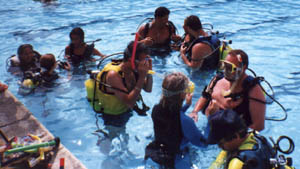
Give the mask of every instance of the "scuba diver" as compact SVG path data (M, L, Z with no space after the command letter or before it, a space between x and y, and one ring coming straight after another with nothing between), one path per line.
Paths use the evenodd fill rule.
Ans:
M95 48L93 43L89 45L85 43L84 38L84 31L79 27L77 27L73 29L72 30L69 35L71 42L65 49L65 58L69 60L74 65L79 65L81 61L82 62L87 60L90 61L97 61L90 56L95 55L102 57L106 56L101 53Z
M206 146L206 140L191 118L184 114L191 104L192 100L192 93L189 92L189 81L187 77L181 73L171 73L164 78L162 86L162 95L161 99L159 103L153 107L152 114L153 125L154 129L154 133L155 139L146 147L145 154L145 159L151 158L155 162L166 168L186 169L192 167L191 159L189 155L189 151L188 144L189 142L197 146L202 147ZM184 100L186 100L185 105L183 105Z
M41 56L38 52L34 51L33 46L29 44L24 44L19 46L17 52L17 56L15 55L13 55L6 61L11 63L10 64L8 71L13 73L14 74L24 73L26 71L32 71L39 67L39 61ZM8 64L10 63L6 63Z
M248 128L243 118L239 117L241 116L233 110L229 109L221 110L213 114L208 117L208 121L210 128L210 132L208 138L209 142L218 144L223 150L218 156L216 161L211 165L210 169L215 167L219 168L223 165L225 169L245 169L243 168L252 169L292 169L292 160L290 157L286 158L282 155L277 155L277 150L285 154L289 154L293 152L294 148L294 143L288 136L282 136L277 140L276 144L272 138L271 140L274 145L273 147L265 137L261 135L254 131L252 132L248 132ZM279 143L282 139L286 139L289 141L290 145L288 150L284 151L280 148ZM222 156L219 155L222 153Z
M232 109L238 113L244 119L247 126L255 130L260 131L264 129L265 120L266 104L266 100L262 89L259 84L260 80L251 76L246 74L245 72L249 65L248 60L248 55L243 51L238 49L236 50L231 50L228 54L225 60L221 61L222 65L222 69L224 69L224 74L220 73L215 76L207 87L205 87L202 93L202 97L198 100L190 116L196 121L198 120L198 113L201 109L203 114L209 115L214 113L220 109Z
M186 65L194 69L206 70L210 70L218 68L219 58L219 53L220 41L216 33L210 32L205 32L202 26L200 19L196 15L192 15L187 17L184 21L184 25L183 27L185 32L185 36L183 40L184 40L180 48L180 54L182 59Z
M52 54L45 54L40 57L40 64L39 62L40 67L34 71L28 71L24 72L24 76L22 82L19 92L23 94L28 94L32 92L36 87L40 86L49 87L53 86L55 80L59 78L58 74L55 70L58 64L60 66L59 67L63 69L70 70L71 65L70 67L69 63L65 62L57 62L54 55Z
M182 38L178 35L176 35L176 30L177 30L175 26L172 22L168 20L170 12L166 7L159 7L155 10L154 19L150 18L147 18L151 21L141 26L138 30L139 38L139 42L141 42L145 44L150 50L150 55L153 55L164 56L168 55L171 51L170 45L171 41L178 42Z
M134 109L137 100L141 97L140 94L142 89L147 92L152 92L152 75L147 73L152 67L152 61L148 55L148 51L144 44L131 41L128 45L124 52L123 60L114 60L110 63L105 66L99 73L92 75L91 79L87 80L85 84L86 86L88 98L95 112L102 113L102 117L105 125L122 126L126 124L129 119L131 115L131 109Z

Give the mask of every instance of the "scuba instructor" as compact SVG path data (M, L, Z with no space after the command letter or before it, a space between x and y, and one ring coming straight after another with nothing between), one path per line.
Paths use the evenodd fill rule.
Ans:
M265 117L266 106L265 97L259 83L258 79L248 75L245 72L248 67L248 56L244 51L240 50L231 50L228 54L225 60L221 61L224 74L217 74L210 83L203 91L201 97L196 104L194 109L190 115L196 122L198 119L198 113L200 110L208 116L214 113L219 110L233 109L235 111L243 118L247 126L255 130L260 131L264 129Z
M131 41L125 50L123 60L114 60L110 63L105 66L97 76L96 96L99 101L100 109L105 125L124 126L129 119L131 115L131 110L134 106L139 98L142 89L148 92L152 92L152 75L148 74L148 72L152 67L152 62L148 55L148 51L146 47L141 43ZM133 57L133 51L136 46L135 57Z

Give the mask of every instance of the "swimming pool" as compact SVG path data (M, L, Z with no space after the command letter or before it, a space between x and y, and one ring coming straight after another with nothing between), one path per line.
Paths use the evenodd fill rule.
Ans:
M291 155L294 160L294 166L299 167L300 150L298 146L300 132L298 123L300 106L299 102L300 88L300 37L299 26L300 20L300 0L279 0L275 2L268 0L247 1L235 0L204 0L200 2L195 0L187 1L163 0L159 1L151 0L147 1L87 0L58 0L51 4L44 4L30 0L0 1L0 36L1 46L0 79L9 85L9 89L53 134L60 137L63 144L90 169L111 168L144 168L143 159L145 146L153 139L153 128L149 110L147 118L134 114L126 125L126 134L120 140L128 140L128 144L117 139L113 141L114 149L108 156L101 145L105 145L105 140L99 140L97 135L93 134L96 129L97 131L95 114L87 102L84 81L89 77L81 70L70 72L60 72L59 86L49 89L42 89L28 96L18 95L18 79L6 71L5 62L6 58L15 53L19 44L30 43L41 53L53 53L57 57L69 42L69 33L73 27L79 26L84 29L86 41L102 38L102 41L96 43L96 47L104 54L109 54L123 51L129 41L135 38L130 34L135 32L137 26L144 18L153 16L153 11L159 6L166 6L171 10L170 19L176 26L181 34L183 34L182 24L185 17L192 14L199 16L203 23L209 22L213 24L215 29L233 41L232 47L243 49L249 56L250 66L258 75L263 76L274 87L276 99L288 109L288 119L283 122L277 122L267 121L262 134L276 138L282 135L290 136L296 144L296 149ZM210 79L212 72L191 73L178 57L178 53L174 52L169 58L154 58L153 68L158 74L162 74L166 72L179 71L189 75L196 85L193 104L197 101L204 86ZM193 157L194 164L199 168L207 168L214 159L218 152L216 145L203 149L195 149ZM151 107L159 101L162 80L160 75L154 75L153 93L142 93L146 104ZM281 116L282 109L274 103L267 106L267 116ZM197 124L200 128L204 127L206 122L204 116L200 116L201 118ZM99 118L99 126L103 128L103 121ZM91 69L96 67L92 64Z

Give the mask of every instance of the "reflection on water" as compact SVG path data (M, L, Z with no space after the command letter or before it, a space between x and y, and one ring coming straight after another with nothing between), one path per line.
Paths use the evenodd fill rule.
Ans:
M147 112L148 116L142 117L134 113L123 130L117 131L105 127L100 117L98 124L103 131L110 133L109 137L103 136L103 133L95 132L98 128L95 124L95 114L86 99L84 81L89 77L86 71L97 69L97 63L88 63L69 72L59 72L60 76L55 87L48 89L39 89L26 97L18 94L18 84L19 78L5 71L5 60L17 51L18 46L24 43L31 43L41 54L52 53L62 61L63 56L59 55L69 43L69 33L73 27L81 26L85 32L86 42L102 38L94 46L106 55L123 51L129 41L135 38L130 34L136 31L138 25L147 17L153 17L153 11L159 6L167 6L171 12L169 19L174 23L181 35L184 31L182 27L184 18L192 14L199 16L203 23L212 23L215 30L226 36L227 40L233 40L232 47L243 49L248 54L250 66L259 76L263 76L272 85L275 92L275 98L288 110L288 117L286 121L280 122L267 121L262 135L277 137L284 134L291 137L295 143L300 142L299 118L300 71L300 57L299 53L300 36L298 28L300 23L299 0L289 1L253 1L225 0L183 1L167 0L157 1L151 0L147 1L65 0L58 0L49 4L32 1L15 0L15 1L0 2L0 38L1 44L0 80L8 84L11 92L55 135L60 137L63 144L89 168L144 168L144 149L153 136L153 126L150 115L151 110ZM173 52L164 58L153 56L153 68L156 73L153 77L154 82L152 93L142 93L145 103L150 107L158 103L160 98L162 81L164 74L176 71L184 72L195 84L195 91L193 99L193 106L201 95L204 86L208 84L214 72L206 72L192 71L183 64L178 52ZM199 168L207 168L217 155L219 150L217 146L211 146L206 149L193 149L192 159L194 164ZM267 117L281 117L282 110L275 102L267 106ZM300 166L300 162L296 159L300 158L300 149L296 147L295 152L291 154L294 160L295 166ZM206 126L206 118L200 115L197 125L200 129ZM111 59L107 59L101 66L105 65ZM156 166L149 161L149 166Z

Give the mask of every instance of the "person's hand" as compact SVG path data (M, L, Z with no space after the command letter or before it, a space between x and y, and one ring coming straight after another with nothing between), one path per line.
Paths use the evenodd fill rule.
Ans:
M178 35L173 34L172 36L171 34L171 40L175 42L177 42L181 40L181 37Z
M180 51L180 45L179 45L176 43L170 45L171 49L176 51Z
M184 45L181 45L180 49L180 53L183 54L185 54L187 49L188 48Z
M150 56L147 56L146 61L148 61L149 67L150 65L149 69L152 70L152 60Z
M198 120L198 113L193 111L193 112L189 114L189 118L190 116L196 123Z
M145 59L146 60L140 61L139 61L137 69L138 73L141 77L145 77L148 73L148 70L149 72L151 66L153 65L151 63L153 62L149 62L149 61Z
M191 105L192 101L192 97L194 95L191 93L187 93L185 98L186 100L186 104Z
M66 59L70 59L72 57L70 55L66 55L64 56Z
M152 46L154 44L154 40L150 37L147 37L141 41L147 46Z
M67 62L65 62L64 67L64 69L70 71L71 69L71 65Z
M8 87L7 85L0 83L0 92L4 92Z
M217 104L216 100L215 99L211 100L211 101L208 106L205 112L206 116L208 116L218 111L220 108Z

